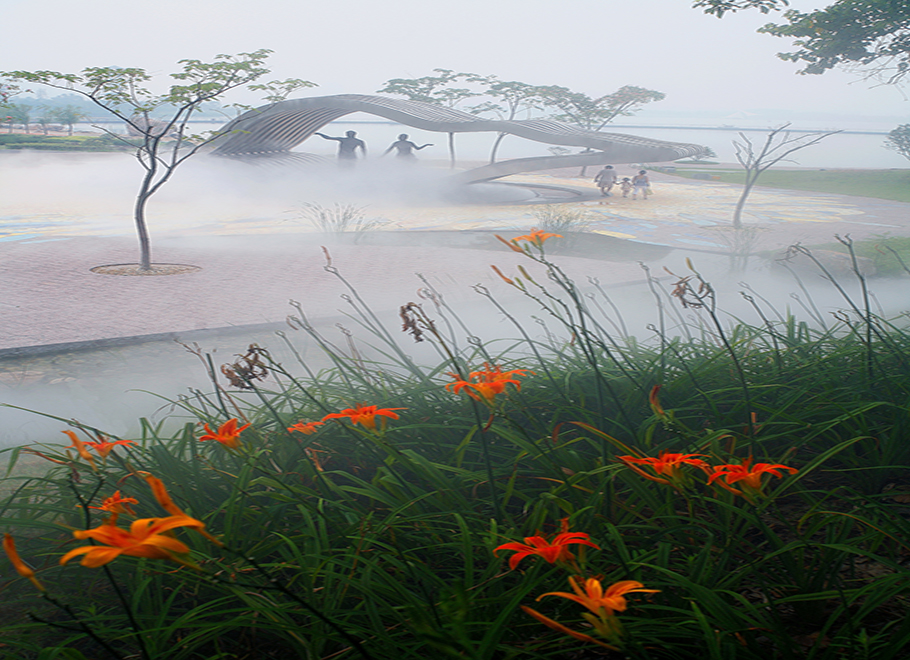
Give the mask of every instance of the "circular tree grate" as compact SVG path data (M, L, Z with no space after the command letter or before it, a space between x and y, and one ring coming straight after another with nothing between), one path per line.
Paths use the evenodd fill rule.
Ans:
M139 264L111 264L94 267L90 269L93 273L109 275L134 276L150 276L173 275L192 273L201 270L201 267L183 264L152 264L149 270L142 270Z

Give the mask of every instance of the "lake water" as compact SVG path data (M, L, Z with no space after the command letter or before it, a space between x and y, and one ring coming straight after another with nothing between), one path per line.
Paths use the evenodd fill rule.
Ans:
M816 168L901 169L910 167L910 161L883 146L887 131L877 126L877 132L846 132L827 137L822 142L795 153L792 162L780 165ZM351 121L339 120L322 129L326 134L339 136L352 129L367 143L371 157L377 157L402 133L408 133L411 140L418 144L431 143L435 145L419 152L419 158L427 160L444 160L448 158L447 135L419 130L391 122L379 121ZM641 125L611 125L606 129L611 132L707 146L714 150L720 162L735 163L733 140L741 140L738 130L709 127L661 127ZM456 135L456 153L459 160L479 161L487 159L496 135L492 133L465 133ZM551 155L547 145L507 135L500 148L498 158L503 159ZM313 137L294 150L333 156L337 143ZM746 127L743 134L759 148L768 133L765 129ZM192 123L193 132L213 131L223 125L221 121ZM110 124L105 127L116 132L125 132L124 124ZM77 130L96 130L88 125L77 125Z

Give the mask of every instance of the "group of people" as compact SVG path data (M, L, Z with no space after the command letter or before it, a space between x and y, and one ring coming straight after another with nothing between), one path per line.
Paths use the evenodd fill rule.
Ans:
M646 170L640 170L636 176L619 178L613 166L607 165L597 173L594 179L603 196L612 196L612 188L618 185L624 198L628 198L631 192L632 200L637 200L639 193L645 201L651 193L649 179ZM358 157L358 149L362 158L366 158L367 154L366 142L356 137L357 133L353 130L346 132L345 137L334 137L318 132L314 134L326 140L338 141L339 145L337 157L340 165L349 167L353 166ZM415 152L434 145L429 143L420 146L409 140L408 134L400 134L397 140L390 145L382 155L384 156L395 150L397 158L407 160L416 160Z
M646 170L640 170L637 175L631 177L625 177L620 180L613 166L607 165L594 176L594 181L599 188L603 196L612 196L611 190L616 185L618 185L624 198L628 198L630 193L633 200L638 199L639 193L645 201L651 193L649 177Z
M333 137L318 132L314 133L324 139L339 142L338 159L340 165L352 166L358 157L358 149L365 159L367 154L366 142L356 137L356 131L347 131L344 137ZM397 151L396 157L408 160L416 160L415 152L434 145L426 144L419 146L408 140L408 134L400 134L397 140L381 155L384 156L393 151Z

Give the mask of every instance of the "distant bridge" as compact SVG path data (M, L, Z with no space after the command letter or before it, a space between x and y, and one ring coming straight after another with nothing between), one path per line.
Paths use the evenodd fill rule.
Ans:
M336 95L283 101L248 111L220 129L221 136L212 143L214 155L235 158L286 158L293 155L290 151L329 123L351 113L361 112L378 116L421 130L446 133L491 132L510 134L540 143L595 150L587 153L506 160L453 175L452 183L464 184L491 180L515 173L582 165L663 162L701 154L705 149L700 145L671 142L621 134L587 131L563 123L547 120L499 120L485 119L457 110L420 102L365 95Z

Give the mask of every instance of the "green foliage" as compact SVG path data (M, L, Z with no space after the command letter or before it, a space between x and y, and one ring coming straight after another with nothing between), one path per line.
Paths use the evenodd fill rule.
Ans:
M480 81L482 77L469 73L457 73L451 70L438 68L432 70L439 75L433 76L426 76L414 79L391 79L377 92L388 94L403 96L409 100L452 107L469 98L480 96L479 92L468 87L452 87L459 83L474 83Z
M727 12L734 12L746 9L759 9L761 13L766 14L773 10L778 10L789 4L787 0L694 0L692 7L702 9L705 13L714 15L720 18Z
M885 141L885 147L891 149L910 160L910 124L903 124L889 132L888 136Z
M789 10L783 14L787 24L768 24L758 31L774 35L792 38L798 50L778 55L783 59L804 64L801 74L820 74L839 66L861 70L869 77L873 77L885 83L892 84L902 80L910 67L910 7L907 3L890 0L837 0L828 7L808 12Z
M544 240L506 241L526 257L526 269L502 277L541 312L543 330L528 331L488 289L478 290L517 331L517 340L483 341L486 328L470 329L428 283L421 296L434 303L429 311L413 303L401 310L404 328L419 344L403 345L351 288L352 322L368 337L337 348L309 322L300 305L288 325L324 351L335 367L318 372L301 356L297 366L279 363L258 345L219 372L210 356L197 352L213 382L170 403L185 424L174 433L143 419L141 434L103 458L92 449L97 472L71 448L49 443L9 450L12 471L0 501L0 517L48 592L40 600L24 578L4 586L3 652L22 658L134 657L174 660L221 658L539 658L594 657L582 606L552 592L567 590L567 576L599 577L604 586L632 579L659 593L629 593L616 609L609 643L638 660L671 660L705 656L722 660L900 660L910 648L906 559L910 526L906 516L910 380L910 333L848 297L838 325L802 322L753 296L758 325L722 320L713 289L694 269L667 288L651 277L661 329L675 323L679 330L644 342L629 335L605 289L581 290L545 253ZM135 499L135 518L163 517L165 506L147 487L147 472L163 480L175 505L218 537L221 547L191 528L174 528L163 544L186 543L198 571L161 558L120 555L106 569L59 565L60 554L76 546L71 531L97 528L110 513L93 509L116 490ZM532 552L513 572L505 565L511 551L498 546L537 535L553 544L564 526L599 546L573 545L552 563ZM780 468L757 483L723 481L712 466L740 466L748 459ZM221 434L223 423L241 417L246 425L235 448L200 438L200 423ZM18 476L14 461L29 450L54 461L45 473ZM347 415L356 401L392 409L374 428ZM520 605L581 634L573 639L523 614ZM651 468L661 452L693 455L670 470ZM97 430L60 418L84 439L97 440ZM429 343L441 360L414 360L410 355ZM321 420L309 433L288 427Z
M810 170L770 169L763 172L760 185L768 187L860 196L910 202L910 170ZM728 170L711 168L710 172L723 182L742 184L745 180L745 174L740 170ZM679 176L690 177L698 170L677 168L674 173Z
M31 115L33 110L30 105L17 103L10 103L5 106L4 111L7 116L11 118L11 123L25 126L27 133L28 131L28 125L31 120Z
M575 125L585 130L598 131L619 116L631 116L648 103L662 100L666 97L664 93L635 86L624 86L614 92L594 99L581 92L574 92L565 87L550 86L541 91L544 104L555 109L554 119Z
M884 277L901 277L907 273L910 265L910 238L905 237L879 236L872 240L855 241L854 248L857 256L870 259L877 275ZM829 250L847 253L847 248L839 243L817 245L817 249Z
M19 85L12 83L0 82L0 108L5 108L9 106L12 98L22 93L22 91Z

